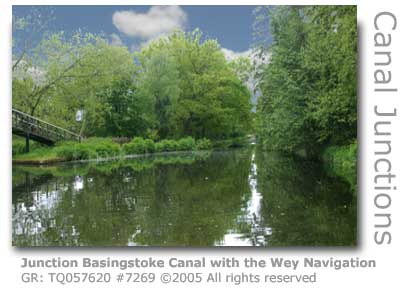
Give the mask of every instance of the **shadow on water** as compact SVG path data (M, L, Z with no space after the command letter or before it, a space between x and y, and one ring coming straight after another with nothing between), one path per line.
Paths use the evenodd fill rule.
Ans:
M138 245L161 246L183 246L244 245L265 246L356 245L356 199L344 181L327 176L320 165L314 162L285 157L248 148L244 149L206 153L144 158L100 163L72 164L50 167L25 167L17 166L13 168L13 245L20 246L129 246Z
M263 152L257 156L256 161L259 166L258 173L258 191L264 194L260 212L260 224L265 227L271 227L271 234L265 237L266 245L277 246L343 246L351 246L356 245L357 213L356 196L351 190L351 186L340 178L328 176L321 164L314 161L299 160Z

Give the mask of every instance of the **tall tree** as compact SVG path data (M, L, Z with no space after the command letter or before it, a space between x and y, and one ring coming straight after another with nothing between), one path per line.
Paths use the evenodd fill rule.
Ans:
M305 9L305 13L308 18L308 44L305 49L303 60L304 66L308 72L308 81L310 85L308 108L312 119L317 128L318 139L319 143L348 144L352 139L356 139L357 131L357 38L356 6L312 6Z
M135 72L134 56L124 47L111 46L106 40L97 35L76 33L70 37L61 32L45 36L31 53L25 56L13 73L13 106L32 115L40 117L56 124L87 135L94 134L94 129L103 126L103 105L97 98L97 94L105 85L110 83L116 78L130 78ZM78 124L75 120L75 112L82 109L85 114L82 123Z
M142 94L138 90L133 81L129 79L117 79L100 91L98 95L99 100L105 105L104 112L104 126L97 129L96 134L104 136L119 136L123 137L144 136L150 129L154 128L155 122L154 105L153 100Z
M305 93L308 84L305 79L303 73L302 53L306 44L306 29L301 8L297 7L278 7L271 11L271 33L274 39L271 49L271 59L262 73L260 83L260 89L262 94L258 101L259 123L259 132L265 145L269 148L292 152L302 149L307 149L310 144L311 136L311 125L308 119L306 108L307 97Z
M356 63L357 59L356 8L352 6L284 6L272 9L270 15L271 34L273 42L270 48L271 59L261 72L259 83L261 94L257 109L258 123L258 134L267 148L290 152L295 152L303 149L313 154L319 152L322 146L330 144L348 144L356 137Z
M143 49L141 53L145 61L152 58L160 52L164 53L175 62L178 74L180 94L169 117L170 125L172 129L171 137L178 137L186 135L216 139L242 135L247 132L250 124L250 92L236 74L225 58L218 43L214 40L202 40L202 34L198 29L190 33L176 32L168 37L155 42Z
M170 119L175 110L180 94L180 80L176 62L173 56L168 53L169 52L157 50L159 51L154 51L148 56L143 52L138 55L138 58L141 64L138 74L138 88L143 96L148 96L154 101L154 110L156 115L157 123L156 127L157 131L153 138L157 133L158 137L166 137L171 136L173 129L170 123Z

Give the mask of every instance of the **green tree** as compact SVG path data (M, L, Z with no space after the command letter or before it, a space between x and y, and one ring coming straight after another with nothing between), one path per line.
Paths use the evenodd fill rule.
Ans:
M98 35L79 32L69 36L62 32L54 33L44 33L36 46L18 56L17 49L13 69L13 106L25 112L86 136L124 136L141 135L156 139L189 137L219 139L245 135L249 131L251 120L250 93L245 84L248 79L247 72L248 60L242 60L236 64L227 62L217 41L209 39L203 39L200 31L196 30L190 33L178 32L154 42L136 54L130 53L126 47L113 46L105 39ZM75 117L78 110L84 112L81 122L76 122Z
M104 125L104 103L98 99L97 93L108 84L112 83L114 79L129 78L135 74L134 56L124 47L111 46L106 40L97 35L77 33L71 36L67 36L63 33L54 33L43 38L32 52L24 56L13 72L13 106L32 115L45 119L50 122L85 135L93 135L101 130ZM82 109L85 113L81 123L75 122L75 112Z
M72 57L74 60L78 60L78 64L71 69L69 74L65 75L63 82L54 87L50 93L51 97L47 108L51 109L47 113L49 120L55 123L81 133L87 136L98 135L104 134L105 118L106 100L102 99L100 93L101 89L106 88L108 84L115 84L115 80L130 80L135 74L136 69L133 56L126 47L118 47L110 45L106 40L97 36L91 35L84 39L79 36L79 44L73 45L78 52L77 56ZM83 110L84 116L81 123L75 122L75 112L78 110ZM56 64L47 71L55 71L57 76L64 66Z
M318 142L322 143L339 144L346 144L357 138L357 131L357 44L356 6L313 6L304 10L308 18L308 44L305 49L303 60L304 66L308 72L308 81L310 85L308 106L311 118L316 126Z
M257 110L259 113L259 132L267 148L291 152L303 149L308 149L312 136L312 131L311 124L308 118L306 107L307 99L305 92L308 85L304 77L304 70L302 60L302 54L306 41L306 29L304 20L299 7L278 7L271 12L271 30L274 40L271 50L271 59L265 68L261 75L260 86L261 96L258 101Z
M123 79L119 80L116 80L96 96L105 104L104 112L105 126L99 129L98 135L101 135L131 137L136 136L145 136L149 129L154 127L155 116L153 110L153 100L138 92L138 88L128 79Z
M178 79L179 97L175 103L169 116L169 124L172 129L170 137L179 137L187 135L197 138L207 137L213 139L242 135L248 130L250 122L250 93L247 88L237 76L225 58L218 43L214 40L202 40L202 35L200 31L196 30L190 33L176 32L168 37L153 43L141 51L142 65L159 54L165 54L168 61L175 62L176 66ZM174 88L171 92L177 92Z
M143 52L138 55L138 58L141 64L138 73L138 90L140 90L142 95L146 96L154 102L154 110L157 122L156 127L157 134L161 137L164 138L172 135L173 130L170 123L170 119L175 110L180 94L179 80L180 80L176 62L174 58L168 52L157 50L159 51L154 51L148 56Z
M291 152L305 150L309 153L316 154L320 152L323 146L330 144L347 144L352 142L356 136L356 69L357 55L356 8L352 6L284 6L270 10L270 26L273 43L270 49L271 59L267 65L261 70L259 82L259 89L261 93L257 109L257 119L258 133L264 145L270 149Z

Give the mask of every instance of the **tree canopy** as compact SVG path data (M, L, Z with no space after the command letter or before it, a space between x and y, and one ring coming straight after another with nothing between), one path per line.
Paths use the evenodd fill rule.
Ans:
M330 144L349 144L356 136L357 108L356 103L357 37L356 6L281 6L270 9L270 31L273 41L272 45L267 49L272 58L261 70L259 84L259 89L261 93L257 107L257 123L258 133L265 147L272 149L293 152L303 149L313 153L323 146Z
M163 38L143 49L138 55L141 64L142 84L141 89L150 93L155 100L155 110L159 120L159 131L161 135L176 137L187 135L195 137L205 137L215 139L243 135L249 129L251 105L250 100L251 94L234 70L234 65L227 62L218 43L214 40L209 39L202 41L202 35L200 31L196 30L190 33L176 32L167 38Z
M113 46L101 36L79 33L69 36L62 33L46 34L33 51L21 57L13 56L16 65L13 74L13 106L25 112L88 136L123 136L128 137L141 136L156 139L188 137L220 139L245 135L250 128L251 116L251 94L246 86L243 68L239 69L236 63L227 61L217 41L212 39L204 39L200 30L190 32L176 31L171 35L152 42L134 54L125 47ZM75 114L80 109L84 114L81 122L75 121Z

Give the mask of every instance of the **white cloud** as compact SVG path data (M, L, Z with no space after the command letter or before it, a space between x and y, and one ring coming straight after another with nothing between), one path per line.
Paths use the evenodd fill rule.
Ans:
M111 45L116 46L122 46L124 45L121 39L118 34L113 33L110 35L111 41Z
M167 35L176 29L183 29L187 21L187 14L178 6L153 6L145 13L137 13L133 11L117 11L113 14L112 19L113 23L118 30L129 37L139 37L146 41L149 41L158 37Z

